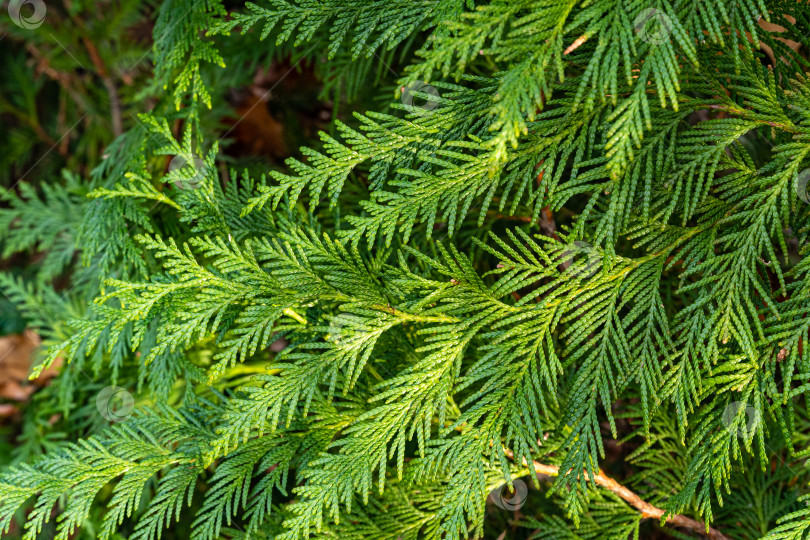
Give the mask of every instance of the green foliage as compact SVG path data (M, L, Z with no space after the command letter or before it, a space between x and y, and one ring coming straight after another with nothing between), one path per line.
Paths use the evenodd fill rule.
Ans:
M159 539L186 523L190 538L496 538L508 529L514 538L638 538L657 531L681 538L696 534L665 520L675 514L705 523L731 538L803 538L810 534L807 387L810 371L810 288L808 168L810 164L810 6L776 0L543 2L538 0L401 2L266 0L237 7L215 0L161 2L154 10L153 79L137 90L149 100L87 174L73 170L38 187L22 182L0 210L2 255L43 253L28 275L0 274L0 282L22 317L45 337L45 352L33 375L64 359L59 377L37 396L27 430L57 409L63 418L41 429L0 475L0 531L22 524L24 539L37 539L56 508L55 538L67 539L80 527L99 538ZM254 68L281 58L311 66L336 114L329 130L280 165L233 158L224 124L228 89L250 83ZM138 405L131 418L108 428L94 410L99 388L110 384L128 388ZM532 487L520 517L496 506L500 486ZM626 496L594 481L598 475L612 477L665 514L654 521ZM664 33L651 38L643 24L652 15ZM552 480L536 474L538 463L557 468ZM80 441L58 446L49 436Z

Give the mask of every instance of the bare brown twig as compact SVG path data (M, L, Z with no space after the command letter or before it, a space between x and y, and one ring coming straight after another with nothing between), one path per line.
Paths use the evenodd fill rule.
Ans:
M74 15L70 15L70 19L82 31L81 40L85 48L97 74L100 78L104 87L108 94L110 102L110 109L113 134L117 137L121 135L123 131L121 107L120 106L120 100L115 83L109 73L94 42L90 37L80 19Z
M652 518L660 520L665 513L663 509L656 507L642 499L630 490L609 477L600 469L598 475L593 479L596 484L610 491L641 512L642 519ZM679 514L667 516L666 524L686 529L702 535L713 540L731 540L716 529L707 526L703 523ZM533 466L537 473L549 476L559 476L559 467L552 465L548 465L533 461ZM514 460L514 455L512 451L504 449L507 456ZM523 465L528 467L528 464L524 458Z

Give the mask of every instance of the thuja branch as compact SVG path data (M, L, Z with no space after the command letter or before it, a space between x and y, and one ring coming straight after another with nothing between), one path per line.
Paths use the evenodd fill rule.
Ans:
M598 474L593 480L595 484L610 491L641 512L642 519L653 518L660 520L665 515L665 510L657 507L645 501L629 489L608 476L600 469ZM665 523L701 534L713 540L731 540L719 531L698 521L679 514L667 516ZM543 464L537 461L532 461L533 467L537 473L549 476L559 476L559 467L552 465ZM504 449L507 456L514 459L512 450ZM527 461L523 459L523 465L528 467Z
M735 115L748 120L753 120L780 130L794 134L800 134L802 131L792 124L788 124L757 118L751 110L733 106L721 104L709 104L706 108L727 112L728 114Z

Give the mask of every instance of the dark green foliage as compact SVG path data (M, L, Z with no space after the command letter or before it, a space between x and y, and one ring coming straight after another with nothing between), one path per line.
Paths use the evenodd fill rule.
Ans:
M3 256L36 251L44 255L24 277L9 271L0 282L22 318L44 335L45 351L34 376L62 357L66 363L54 383L37 394L25 426L41 426L43 415L61 411L59 424L42 428L0 475L0 530L25 522L24 538L34 539L57 506L54 537L68 539L79 526L99 538L157 539L178 520L191 538L498 538L614 538L697 535L646 517L632 503L592 481L602 470L666 514L689 516L736 539L810 537L807 386L810 370L810 260L808 250L810 151L810 7L806 3L757 0L548 2L532 0L460 1L265 0L240 6L215 0L177 1L154 5L153 79L140 83L138 97L147 100L91 171L74 171L8 192L0 216ZM288 59L292 70L310 65L337 117L327 130L281 165L230 156L225 96L272 60ZM108 428L95 412L97 391L111 384L129 389L138 405L131 418ZM520 516L486 502L491 490L525 481L532 489ZM558 476L536 479L534 462L559 467ZM642 24L651 12L662 26L658 35ZM56 446L51 436L80 441Z

